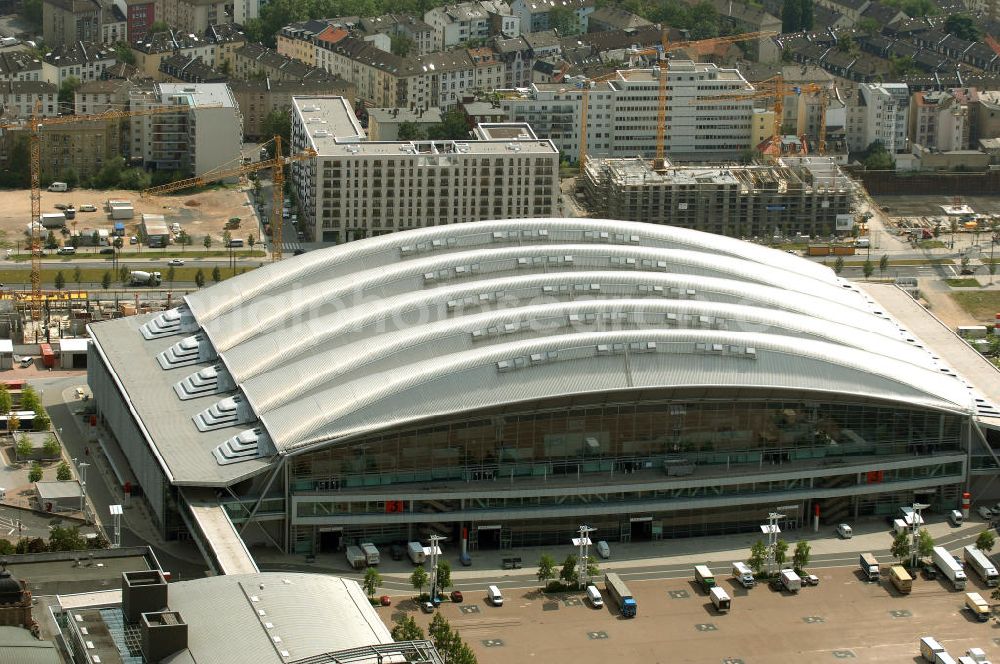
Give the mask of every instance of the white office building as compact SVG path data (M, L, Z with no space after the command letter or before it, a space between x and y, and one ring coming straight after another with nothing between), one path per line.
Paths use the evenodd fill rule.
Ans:
M337 96L293 97L292 146L295 151L313 148L318 157L293 163L291 183L296 188L301 210L300 229L317 241L339 243L386 234L399 230L488 219L554 216L559 206L558 165L559 152L550 140L536 138L529 125L512 123L478 124L469 140L405 141L369 141L348 100Z
M242 144L242 117L234 97L226 84L157 83L151 92L133 92L130 97L131 109L138 109L170 105L178 106L178 113L164 113L130 118L130 152L133 160L160 170L177 170L196 176L229 165L240 157Z
M669 63L665 139L665 154L675 160L732 159L751 146L753 103L749 96L755 91L738 70L720 68L714 64L680 60ZM588 96L586 151L589 157L655 157L659 96L659 69L620 70L614 79L594 84ZM528 122L540 137L551 139L561 152L574 161L580 158L583 90L571 83L537 83L527 89L509 92L502 103L510 122ZM710 100L717 97L748 95L746 99Z
M865 150L873 141L880 141L890 154L904 153L908 151L908 117L910 102L910 93L906 83L863 83L858 86L857 105L848 111L856 119L852 124L856 130L847 132L850 149L854 151Z

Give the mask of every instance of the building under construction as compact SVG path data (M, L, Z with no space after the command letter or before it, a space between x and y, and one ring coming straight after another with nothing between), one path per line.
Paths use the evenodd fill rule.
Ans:
M741 238L803 235L816 236L850 231L852 224L853 189L851 182L828 157L791 157L766 165L678 166L666 161L662 170L655 170L648 159L591 159L586 165L583 182L591 213L595 216L677 226Z

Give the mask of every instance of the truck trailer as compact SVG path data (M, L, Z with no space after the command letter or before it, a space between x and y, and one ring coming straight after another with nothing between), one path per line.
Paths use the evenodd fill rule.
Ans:
M779 579L783 588L788 591L794 593L798 592L801 588L802 580L792 569L785 569L780 571Z
M704 565L698 565L694 567L695 575L695 580L701 588L707 592L716 585L714 575L708 567Z
M629 589L616 573L607 573L605 576L605 586L609 595L619 606L621 615L627 618L636 616L637 610L637 604Z
M963 556L966 564L973 569L985 584L989 587L996 587L1000 581L1000 576L995 566L984 553L974 546L966 546L963 550Z
M367 558L364 552L357 546L347 546L345 553L347 561L353 569L361 569L365 567L367 562Z
M374 544L369 542L370 543L361 543L360 547L366 557L366 561L369 566L374 566L379 564L380 560L380 553Z
M875 556L871 552L860 553L859 561L859 565L862 573L868 582L873 582L878 581L880 576L879 568L879 564Z
M965 602L966 606L980 622L988 622L992 612L989 603L978 593L967 593Z
M905 568L901 566L894 566L890 568L890 579L894 587L902 594L909 594L912 590L912 578Z
M731 605L731 599L722 587L715 586L711 588L710 593L711 600L716 609L720 613L724 613L729 612Z
M412 562L416 565L423 564L426 559L426 555L424 551L424 548L420 542L409 542L407 545L407 553Z
M932 557L936 567L951 581L955 590L962 590L966 588L967 578L962 567L944 547L937 546L933 548Z

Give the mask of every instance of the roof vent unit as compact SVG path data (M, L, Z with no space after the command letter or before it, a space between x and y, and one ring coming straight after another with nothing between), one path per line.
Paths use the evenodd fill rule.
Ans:
M164 312L140 327L140 331L145 339L150 340L182 333L196 331L198 327L194 317L186 306L182 306Z
M328 137L329 135L329 131L325 129L317 129L312 135L317 138ZM349 150L352 148L349 146Z
M256 418L243 395L238 394L219 401L203 411L195 415L193 419L199 431L204 432L228 427L249 422Z
M175 654L188 649L188 626L179 613L174 611L155 612L143 613L141 617L141 649L144 659L151 664L157 664L166 661Z
M220 465L228 465L267 456L275 451L269 437L263 428L257 428L245 430L223 442L213 450L213 454Z
M226 392L235 388L235 382L222 363L207 367L205 367L190 375L174 385L174 391L181 400L187 400Z
M217 356L213 348L204 335L199 333L185 338L157 356L157 360L163 369L168 369L195 364L200 362L211 361L215 360Z

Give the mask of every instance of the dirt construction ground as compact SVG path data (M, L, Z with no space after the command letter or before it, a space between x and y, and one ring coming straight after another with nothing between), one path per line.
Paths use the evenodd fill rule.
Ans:
M76 212L76 231L113 228L113 223L103 206L108 199L124 199L132 201L135 208L135 218L125 221L128 235L135 235L143 213L164 215L167 225L177 222L193 239L195 248L199 247L206 233L211 235L216 247L220 246L224 224L232 217L240 217L242 221L239 231L234 232L234 236L243 237L250 233L259 234L244 191L233 188L221 187L199 192L141 198L136 191L78 189L61 193L42 191L41 212L56 212L55 203L72 204L78 209L82 204L91 204L97 207L97 212ZM30 199L28 190L0 190L0 232L5 233L3 238L12 248L15 242L23 242L30 217ZM67 225L72 231L73 227L71 220Z
M971 647L983 648L993 662L1000 658L1000 629L994 620L980 624L963 607L965 595L936 580L916 579L911 596L899 595L884 573L880 584L866 584L852 567L810 570L821 578L820 584L793 594L773 591L765 584L746 591L724 575L715 578L733 599L730 614L718 615L706 594L688 580L628 581L639 607L636 619L621 619L599 580L606 607L594 610L580 593L548 596L532 589L504 589L503 607L488 606L483 592L465 592L465 604L444 603L440 610L476 654L481 664L507 664L511 662L571 662L581 664L633 663L772 664L787 662L823 663L839 661L901 663L919 663L919 638L934 635L956 658ZM404 612L414 616L425 630L431 617L416 610L413 600L406 600L391 609L379 609L385 621ZM989 598L989 590L971 578L967 590Z

